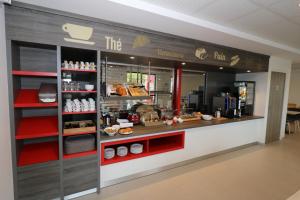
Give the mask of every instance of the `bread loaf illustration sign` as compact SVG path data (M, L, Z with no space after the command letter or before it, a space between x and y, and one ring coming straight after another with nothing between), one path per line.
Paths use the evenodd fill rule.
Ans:
M231 58L230 66L235 66L240 60L240 59L239 55L236 55L232 57Z
M93 33L93 28L69 23L66 23L62 25L62 29L63 31L68 33L69 37L70 38L64 38L65 41L70 42L85 44L89 45L93 45L96 43L92 41L89 41Z
M199 59L202 60L204 60L208 58L208 54L205 48L197 48L195 52L195 56Z
M132 48L138 48L143 47L150 43L150 40L147 36L143 35L140 35L136 36L133 42Z

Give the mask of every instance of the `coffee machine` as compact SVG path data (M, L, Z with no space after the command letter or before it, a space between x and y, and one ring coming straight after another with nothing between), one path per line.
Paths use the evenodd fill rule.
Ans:
M226 94L222 96L214 96L213 99L213 112L217 111L221 111L221 115L230 118L234 118L237 116L236 111L237 101L236 97L231 96L228 94Z
M238 81L234 82L235 91L235 95L237 99L237 109L240 113L240 115L252 116L254 111L254 107L255 89L255 82L251 81Z

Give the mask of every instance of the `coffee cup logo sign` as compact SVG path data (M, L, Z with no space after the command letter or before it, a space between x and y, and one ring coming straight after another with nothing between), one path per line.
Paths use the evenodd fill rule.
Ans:
M122 42L120 38L117 39L119 40L117 40L110 36L105 36L106 42L106 48L107 50L120 51L122 50Z
M93 45L96 43L92 41L89 41L93 33L93 28L69 23L67 23L62 25L62 29L63 31L68 33L69 37L70 38L64 38L65 41L70 42L78 43L82 44Z

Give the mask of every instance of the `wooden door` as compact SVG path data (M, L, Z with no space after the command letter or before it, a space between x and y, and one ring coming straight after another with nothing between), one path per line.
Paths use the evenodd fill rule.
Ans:
M268 115L267 126L266 143L268 143L276 141L280 139L280 134L282 118L283 106L284 97L285 85L286 73L272 72L271 74L271 78L270 95L269 100Z

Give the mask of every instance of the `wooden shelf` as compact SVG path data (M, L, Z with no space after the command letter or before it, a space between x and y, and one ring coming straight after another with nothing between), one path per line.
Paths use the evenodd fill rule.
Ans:
M18 76L32 76L36 77L34 76L39 77L57 77L57 73L55 72L47 72L35 71L31 71L17 70L13 70L12 73L13 75Z
M95 90L90 91L82 90L80 91L62 91L62 93L97 93L97 91Z
M104 102L105 101L110 101L108 100L115 101L119 101L124 100L122 101L129 100L147 100L153 98L150 96L112 96L108 97L103 97Z
M64 133L63 136L67 136L78 135L93 134L97 133L95 132L97 131L93 131L89 132L85 132L71 133L66 133L68 134Z
M58 143L59 142L56 141L52 142L45 142L33 144L25 144L22 148L20 152L18 164L19 167L24 166L52 161L60 159L59 158L58 147Z
M67 69L61 68L61 71L78 72L84 72L93 73L97 73L97 70L87 70L73 69Z
M97 150L91 150L93 151L89 151L78 153L70 154L66 154L62 157L65 159L69 159L82 157L86 156L93 155L97 154Z
M58 103L57 102L53 103L43 103L39 101L38 92L38 90L36 89L22 89L18 92L14 105L15 108L36 108L53 107L57 107L58 105Z
M89 111L85 112L63 112L62 115L73 115L88 114L95 114L98 112L96 111Z
M23 118L21 119L18 127L17 128L16 139L24 139L37 138L53 136L58 136L58 117L56 116L44 116L42 117L29 117Z

